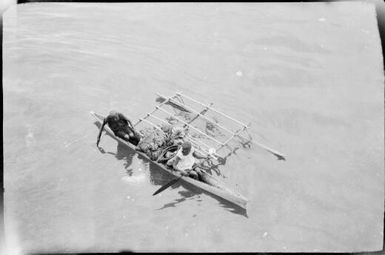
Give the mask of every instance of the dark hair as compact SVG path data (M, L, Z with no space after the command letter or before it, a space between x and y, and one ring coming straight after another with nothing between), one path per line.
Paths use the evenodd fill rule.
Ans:
M191 142L187 141L186 141L182 144L182 148L183 152L182 150L183 155L187 155L191 150L192 149L192 145ZM187 154L184 154L183 151L185 151L188 150Z

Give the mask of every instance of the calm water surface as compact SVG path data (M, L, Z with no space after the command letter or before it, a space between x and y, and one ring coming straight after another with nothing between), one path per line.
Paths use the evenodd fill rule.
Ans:
M4 17L4 41L3 45L5 230L7 235L8 250L20 254L32 252L174 251L354 251L382 249L384 196L383 66L374 6L366 3L336 3L252 4L191 3L185 4L99 4L41 3L19 5L7 11ZM177 185L155 197L150 194L172 178L107 136L103 136L100 144L104 153L95 146L98 129L88 111L105 114L114 108L135 120L152 110L156 102L155 92L170 95L178 91L208 103L246 123L252 122L250 133L257 140L287 154L287 161L280 161L257 147L238 150L221 169L225 183L250 199L246 214L192 187Z

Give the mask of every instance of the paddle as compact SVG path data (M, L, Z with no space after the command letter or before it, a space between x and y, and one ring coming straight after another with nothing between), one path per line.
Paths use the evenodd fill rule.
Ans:
M153 197L154 196L165 190L169 187L176 183L180 180L183 178L181 177L188 176L188 174L181 174L181 176L171 181L163 186L153 193ZM201 166L199 165L195 166L197 167Z
M153 193L153 197L154 196L158 194L166 189L179 181L184 175L181 175L181 176L171 181L157 190L157 191Z

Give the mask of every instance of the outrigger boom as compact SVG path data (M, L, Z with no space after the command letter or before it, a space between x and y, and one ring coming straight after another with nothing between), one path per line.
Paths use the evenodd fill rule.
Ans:
M262 148L276 156L280 160L284 160L287 158L284 154L277 151L267 146L253 140L251 136L248 133L247 130L250 126L250 124L247 125L240 121L235 119L224 113L212 107L212 103L208 105L198 101L179 92L175 95L171 97L167 97L160 94L156 93L157 96L165 100L159 105L155 107L157 108L146 116L151 116L155 111L160 109L164 111L161 107L169 102L187 110L198 115L189 123L183 123L188 126L196 129L189 124L198 117L201 117L207 121L213 124L219 128L231 134L231 137L226 140L225 142L221 142L210 136L204 133L202 134L211 140L214 140L219 146L215 151L217 152L228 145L228 144L233 138L238 137L244 140L252 143ZM183 98L191 101L205 107L203 111L204 113L210 110L225 117L226 118L240 125L242 127L234 132L223 126L209 119L205 116L183 102ZM246 132L250 138L247 138L240 133L242 132ZM170 112L165 112L171 116L172 116ZM179 121L179 119L174 116L173 117ZM175 100L175 99L179 99L179 102ZM202 133L199 129L198 133ZM134 126L138 124L137 122Z

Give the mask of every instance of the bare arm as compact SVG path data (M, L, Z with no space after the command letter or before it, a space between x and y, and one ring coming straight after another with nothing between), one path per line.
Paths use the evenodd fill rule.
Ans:
M179 163L180 159L178 156L175 156L175 158L173 162L173 166L175 170L178 163Z
M130 120L128 119L126 119L130 127L134 130L134 128Z
M102 124L97 138L97 142L96 145L99 146L100 139L102 132L102 131L104 127L107 122L106 123L106 119L104 119Z
M178 154L181 153L181 148L179 148L179 149L174 156L167 161L167 165L172 165L173 169L177 171L179 171L183 173L185 173L185 172L178 169L177 169L176 165L177 166L180 160L180 156L179 158Z
M208 156L202 155L204 154L199 153L196 151L194 151L193 154L194 157L198 159L208 159Z

